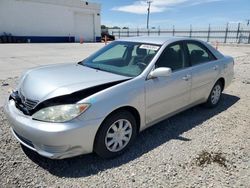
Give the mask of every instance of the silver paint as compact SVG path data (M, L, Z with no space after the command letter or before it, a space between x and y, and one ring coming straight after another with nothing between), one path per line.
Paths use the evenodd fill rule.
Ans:
M19 141L31 149L46 157L60 159L93 152L94 140L98 129L104 120L109 114L118 109L124 107L131 107L138 111L140 118L140 131L162 120L188 108L206 101L214 85L219 78L225 79L225 88L229 85L233 78L233 58L223 55L207 43L200 41L216 56L217 60L172 72L169 77L149 78L149 74L155 68L154 64L166 46L173 42L192 39L188 38L144 37L137 37L133 38L122 39L119 41L131 41L156 44L161 45L161 48L144 71L139 76L119 84L96 93L78 102L79 103L91 103L91 107L80 116L66 123L50 123L33 120L30 116L25 115L17 109L12 101L8 101L5 106L5 111L14 131L23 137L31 141L34 147L30 147L14 134ZM75 64L46 66L31 70L24 74L20 80L17 90L22 91L24 96L29 99L36 100L40 102L53 97L68 94L83 89L109 82L127 79L128 77L118 75L92 69Z

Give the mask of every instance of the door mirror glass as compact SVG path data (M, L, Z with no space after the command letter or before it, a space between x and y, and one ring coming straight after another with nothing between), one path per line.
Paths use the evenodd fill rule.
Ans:
M158 68L154 69L156 70L151 71L151 74L150 72L149 77L150 79L160 77L168 77L170 76L172 72L171 68L165 67L162 67Z

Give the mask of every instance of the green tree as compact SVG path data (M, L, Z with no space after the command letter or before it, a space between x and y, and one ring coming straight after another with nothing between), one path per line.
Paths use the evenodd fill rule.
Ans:
M104 25L101 25L101 29L106 29L108 28Z

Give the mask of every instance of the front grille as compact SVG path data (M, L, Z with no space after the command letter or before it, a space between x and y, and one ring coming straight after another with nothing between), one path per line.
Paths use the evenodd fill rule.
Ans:
M34 109L39 102L40 101L37 101L25 98L23 94L22 96L22 93L17 91L15 91L11 93L9 100L14 100L15 102L15 106L26 115L31 115L32 110Z
M25 97L20 91L19 94L20 92L20 97L23 104L28 110L30 110L34 109L36 105L37 105L39 101L35 100L33 100L26 98Z
M54 146L44 145L39 146L41 147L41 149L47 152L52 153L61 153L67 151L68 148L69 150L69 147L65 145L59 146Z
M24 102L24 104L27 108L29 110L36 108L35 107L38 103L38 101L30 100L31 99L26 99Z

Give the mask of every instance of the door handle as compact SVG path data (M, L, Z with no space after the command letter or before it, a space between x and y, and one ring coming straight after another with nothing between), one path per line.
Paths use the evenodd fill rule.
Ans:
M191 77L191 75L187 74L186 76L182 77L183 80L188 81Z
M216 65L212 68L215 70L219 69L218 68L218 65Z

